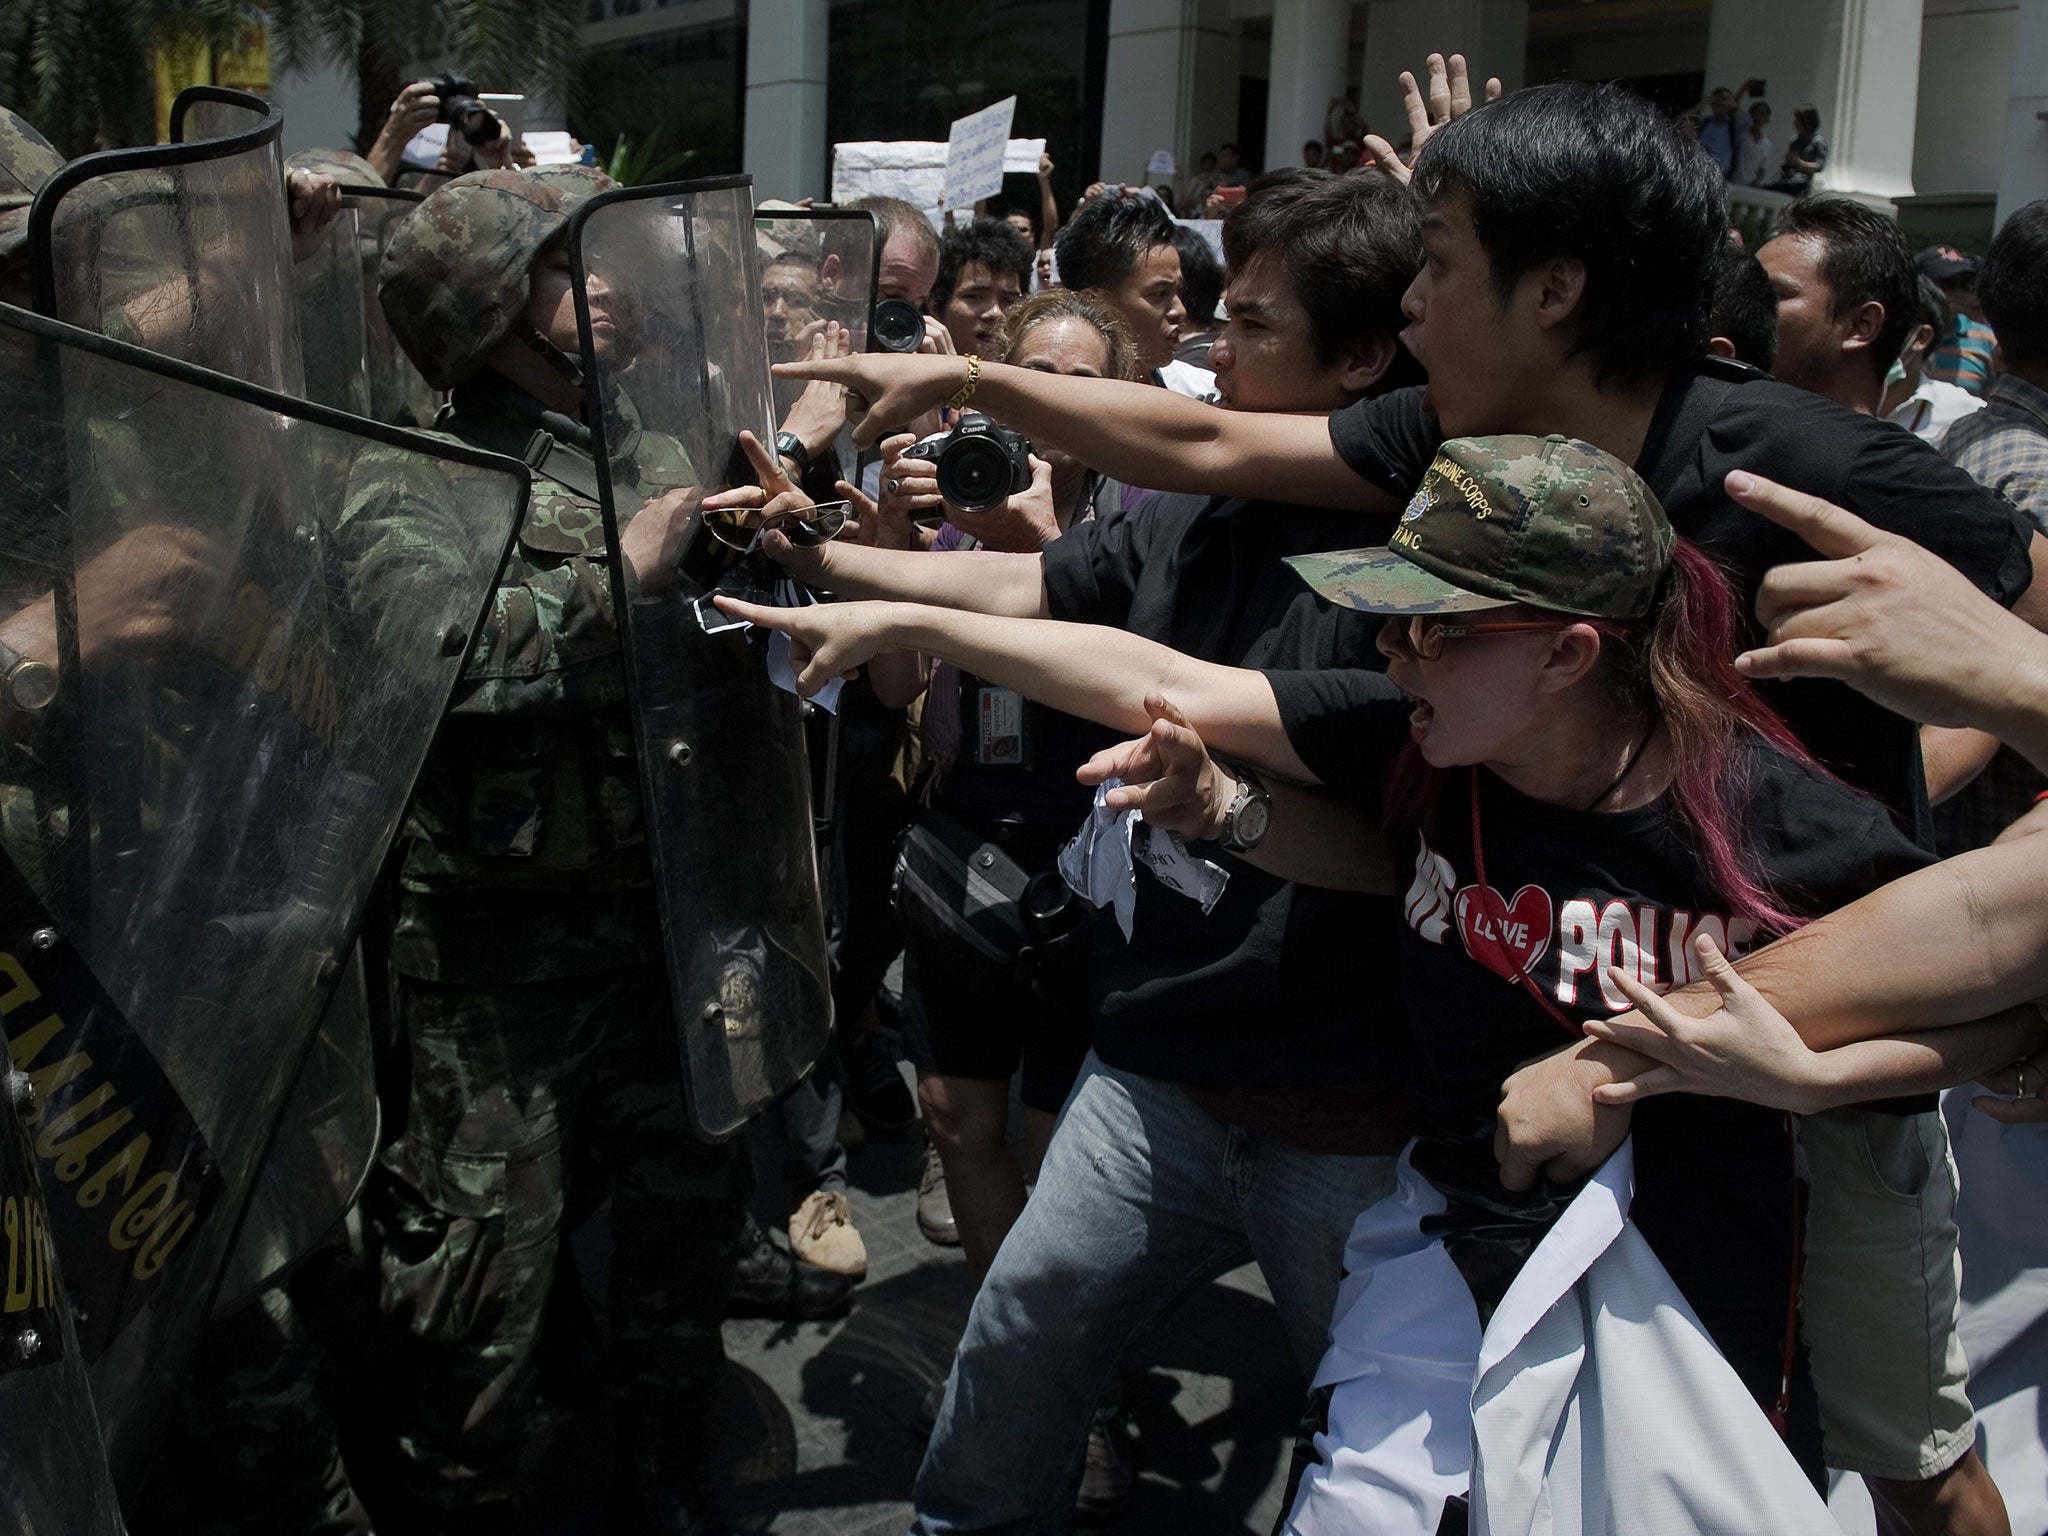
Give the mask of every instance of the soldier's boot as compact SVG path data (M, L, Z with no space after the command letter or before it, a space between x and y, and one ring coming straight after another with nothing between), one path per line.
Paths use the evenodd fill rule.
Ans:
M689 1408L646 1394L632 1394L620 1399L617 1406L616 1458L606 1497L606 1536L733 1536L729 1527L715 1514L705 1495L705 1413L701 1407Z

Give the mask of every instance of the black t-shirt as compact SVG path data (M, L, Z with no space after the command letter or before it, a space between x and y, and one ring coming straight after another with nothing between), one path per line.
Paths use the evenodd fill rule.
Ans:
M1442 772L1423 824L1394 834L1400 909L1399 973L1409 1012L1414 1099L1422 1123L1413 1162L1465 1211L1479 1262L1455 1252L1478 1294L1490 1265L1503 1284L1565 1195L1541 1188L1524 1201L1499 1189L1491 1142L1501 1083L1520 1065L1575 1038L1578 1023L1632 1006L1604 974L1617 964L1658 990L1699 979L1692 938L1709 931L1733 954L1760 938L1711 885L1701 859L1671 820L1668 798L1618 814L1582 811L1529 799L1483 769ZM1792 1157L1783 1114L1734 1100L1673 1095L1645 1102L1632 1117L1638 1183L1632 1215L1703 1320L1760 1396L1775 1390L1788 1275ZM1877 803L1760 745L1751 751L1743 820L1760 871L1780 904L1798 918L1823 914L1929 862ZM1378 674L1270 674L1290 739L1306 764L1330 787L1382 809L1387 769L1408 742L1410 705ZM1484 888L1477 880L1472 791L1476 776ZM1501 1247L1502 1216L1531 1230ZM1524 973L1563 1018L1554 1017L1520 980Z
M1358 989L1359 967L1385 977L1392 965L1392 906L1386 900L1297 886L1281 881L1209 844L1193 850L1230 870L1229 885L1209 915L1140 868L1132 940L1105 914L1096 932L1089 985L1097 1052L1114 1067L1205 1087L1284 1086L1361 1082L1397 1073L1400 1014L1391 986ZM1355 514L1261 502L1165 495L1132 512L1120 512L1072 528L1044 551L1044 583L1051 617L1117 626L1214 663L1287 669L1366 668L1375 665L1377 620L1317 598L1281 561L1288 555L1348 548L1360 537ZM1393 519L1384 519L1373 535L1387 537Z
M1730 389L1691 451L1670 459L1662 446L1692 379L1687 375L1667 389L1639 464L1666 468L1648 477L1672 524L1727 571L1746 622L1751 620L1761 576L1774 565L1818 558L1799 538L1728 500L1722 487L1727 472L1742 468L1843 506L1879 527L1912 539L1949 561L1982 590L2007 607L2019 599L2032 579L2029 547L2034 527L2006 498L1978 484L1915 435L1774 380L1757 380ZM1933 846L1916 726L1837 682L1805 680L1764 686L1763 692L1811 752L1848 782L1883 799L1923 846ZM1364 479L1398 497L1410 495L1444 438L1418 387L1356 404L1331 414L1330 431L1338 452Z

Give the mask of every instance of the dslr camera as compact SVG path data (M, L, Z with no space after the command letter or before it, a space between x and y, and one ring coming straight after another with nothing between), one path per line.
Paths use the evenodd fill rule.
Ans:
M951 431L934 435L912 445L905 456L935 463L938 490L948 508L959 513L981 513L991 511L1030 486L1032 445L1025 435L999 425L981 412L964 412Z
M475 84L466 78L450 73L443 73L429 81L440 103L438 120L462 135L472 146L489 143L499 138L504 127L499 117L481 104Z
M869 350L873 352L915 353L923 342L926 332L923 316L917 308L903 299L881 299L873 308L869 328Z

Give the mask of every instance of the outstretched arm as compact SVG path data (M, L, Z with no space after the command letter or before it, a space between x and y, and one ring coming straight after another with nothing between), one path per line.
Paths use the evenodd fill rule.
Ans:
M888 651L919 651L1067 713L1137 736L1151 728L1148 694L1173 698L1203 738L1228 755L1281 777L1309 784L1316 781L1288 740L1271 686L1262 673L1204 662L1113 626L1012 618L905 603L856 602L773 609L719 597L716 604L726 613L790 635L800 691L806 695ZM964 562L960 555L928 559L933 566Z
M1336 452L1325 416L1225 411L1148 384L1056 374L982 361L971 404L1033 439L1056 444L1075 459L1114 479L1151 489L1215 496L1269 497L1278 494L1300 504L1386 513L1398 511L1393 498L1358 475ZM854 441L861 446L956 397L970 381L968 358L878 353L775 365L778 375L843 383L868 409L853 427Z

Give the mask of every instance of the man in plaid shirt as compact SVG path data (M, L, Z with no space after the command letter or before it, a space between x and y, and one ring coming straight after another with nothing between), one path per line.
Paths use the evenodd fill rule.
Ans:
M1993 242L1977 277L1977 292L1998 339L1998 368L1989 381L1984 409L1952 424L1941 445L1947 456L1979 482L2002 493L2038 523L2048 527L2048 200L2031 203L2012 214ZM1990 843L2048 788L2048 779L2010 749L2001 748L1980 776L1936 811L1938 851L1950 855Z

